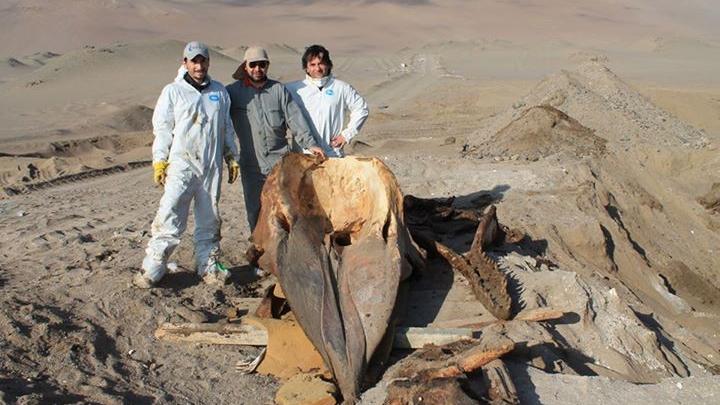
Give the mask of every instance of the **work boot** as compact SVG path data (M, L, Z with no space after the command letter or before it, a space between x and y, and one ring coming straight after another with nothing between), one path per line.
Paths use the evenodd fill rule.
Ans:
M143 289L149 289L154 287L155 283L147 277L141 272L137 272L139 273L136 273L132 280L133 285L138 288Z

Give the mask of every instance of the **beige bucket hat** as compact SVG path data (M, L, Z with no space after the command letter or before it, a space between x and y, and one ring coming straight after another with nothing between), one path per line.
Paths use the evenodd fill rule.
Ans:
M269 62L269 60L267 52L264 48L255 46L250 46L245 52L243 62L244 63L263 61Z

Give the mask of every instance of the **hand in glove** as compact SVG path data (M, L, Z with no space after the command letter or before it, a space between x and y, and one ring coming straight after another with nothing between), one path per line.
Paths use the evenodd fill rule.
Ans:
M233 160L229 160L227 164L228 168L228 183L230 184L234 183L237 179L239 175L240 171L240 166L237 161Z
M153 163L154 174L153 177L154 181L157 185L164 186L167 175L167 169L170 163L166 161L158 161Z

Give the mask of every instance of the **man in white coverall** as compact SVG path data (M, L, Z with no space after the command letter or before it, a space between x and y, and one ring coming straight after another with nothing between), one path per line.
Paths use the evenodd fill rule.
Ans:
M300 106L309 123L314 137L328 157L344 157L343 147L358 133L368 116L368 106L363 97L349 84L336 78L332 74L332 62L327 49L319 45L313 45L307 48L302 58L302 66L306 74L306 79L287 84L286 86L295 100ZM345 126L344 117L346 108L349 112L349 122Z
M153 117L153 130L155 137L152 147L154 175L155 183L164 186L164 193L160 201L159 208L152 225L152 233L142 265L143 272L136 274L133 281L136 286L147 289L153 286L165 275L168 258L180 241L180 237L186 228L190 203L194 200L195 238L195 257L198 275L206 282L212 284L224 284L229 275L217 261L219 246L221 221L218 208L223 160L227 163L229 175L228 182L233 183L239 175L238 152L236 137L229 114L230 98L224 86L209 77L209 51L206 45L194 41L187 44L183 53L183 65L175 81L164 88L157 102Z

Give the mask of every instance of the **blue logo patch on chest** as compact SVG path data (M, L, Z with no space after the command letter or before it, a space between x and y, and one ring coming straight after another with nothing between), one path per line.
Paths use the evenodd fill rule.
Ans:
M220 100L220 96L216 94L213 94L209 96L209 98L211 101L218 102Z
M334 90L329 88L325 90L325 94L329 96L333 96L334 94Z

